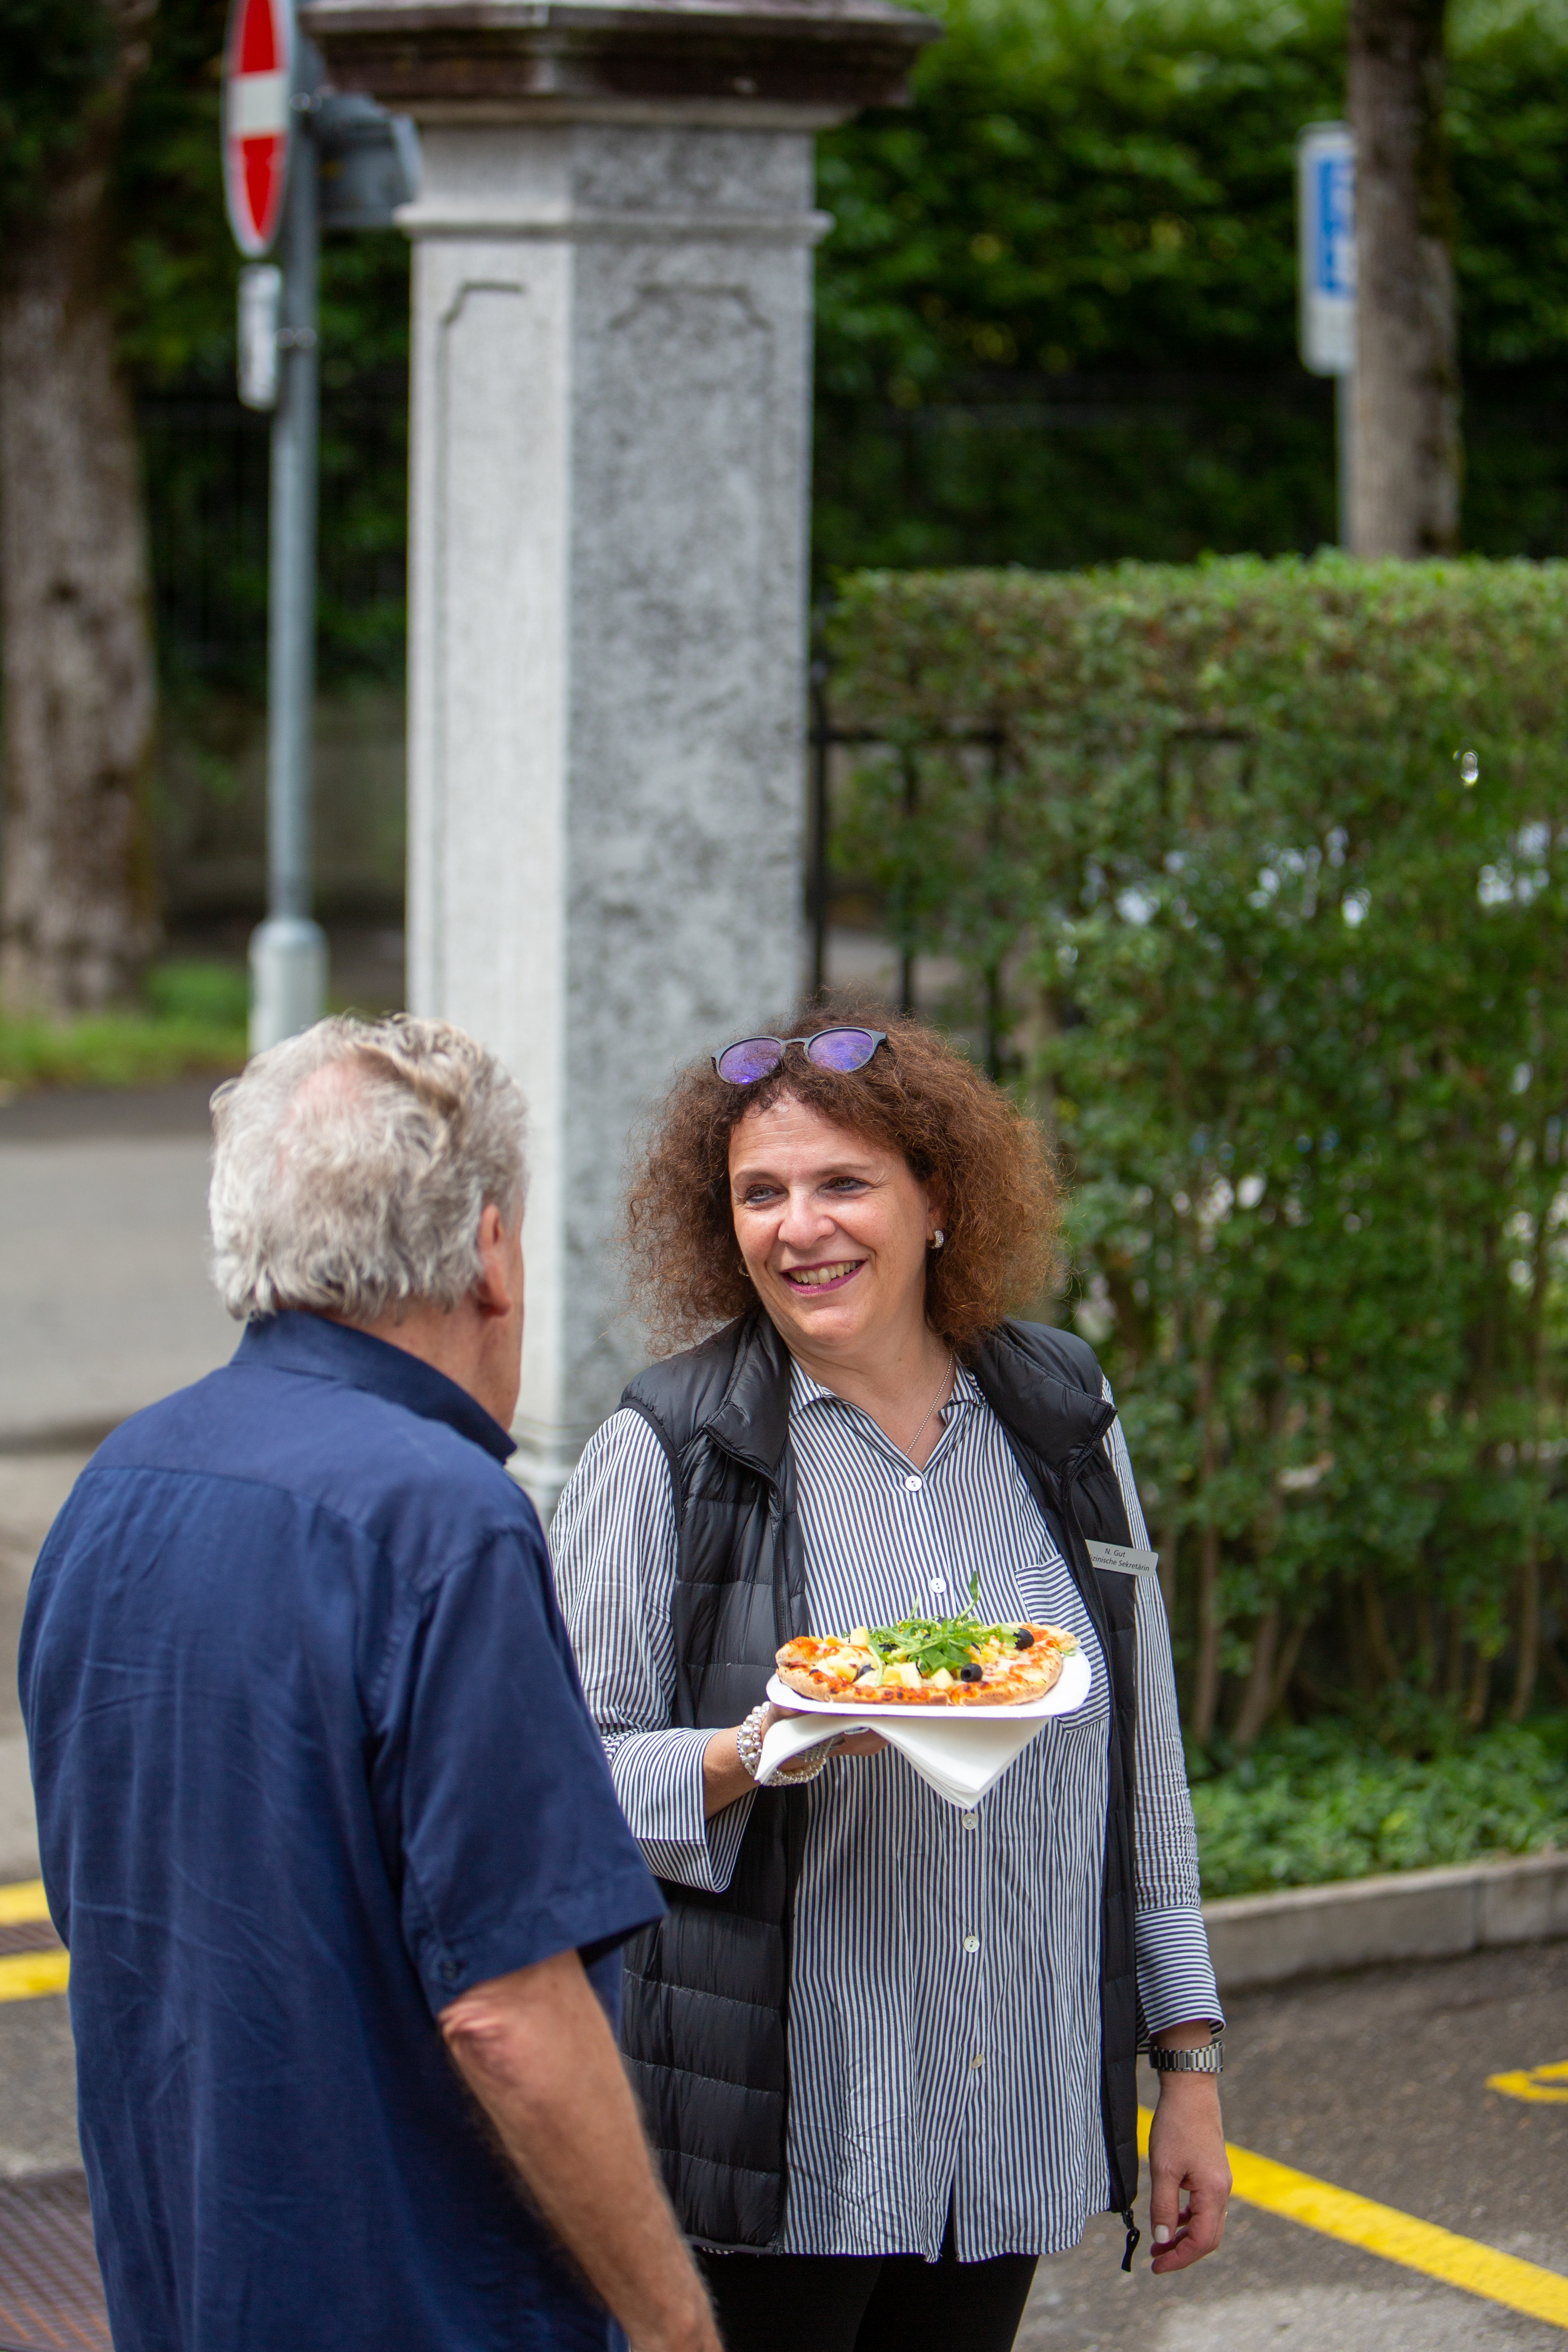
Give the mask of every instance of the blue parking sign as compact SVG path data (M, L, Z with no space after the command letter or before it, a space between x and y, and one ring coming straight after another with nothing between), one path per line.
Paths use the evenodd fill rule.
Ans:
M1351 131L1342 122L1308 125L1297 146L1300 249L1300 343L1301 362L1310 373L1339 376L1353 371L1355 350L1355 306L1354 161Z

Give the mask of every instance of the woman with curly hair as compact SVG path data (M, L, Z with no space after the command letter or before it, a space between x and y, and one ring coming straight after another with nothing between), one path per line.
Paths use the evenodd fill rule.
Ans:
M1071 2247L1097 2210L1123 2215L1131 2263L1137 2165L1135 2057L1142 2026L1161 2087L1151 2147L1154 2270L1181 2270L1218 2244L1228 2186L1217 2095L1219 2007L1204 1931L1166 1622L1127 1454L1107 1383L1082 1339L1007 1314L1040 1295L1054 1269L1060 1190L1037 1128L934 1031L857 1010L807 1013L686 1071L658 1115L629 1204L630 1264L647 1320L665 1349L587 1447L552 1528L560 1586L585 1687L629 1821L665 1890L669 1916L627 1947L624 2045L679 2213L700 2252L731 2352L1004 2351L1013 2344L1038 2255ZM1051 1720L971 1811L949 1806L875 1732L857 1732L763 1787L755 1780L775 1650L794 1635L957 1612L974 1584L983 1622L1049 1623L1076 1634L1091 1669L1085 1705Z

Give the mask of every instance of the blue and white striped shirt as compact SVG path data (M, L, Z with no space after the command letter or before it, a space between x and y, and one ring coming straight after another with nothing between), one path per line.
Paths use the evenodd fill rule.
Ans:
M794 1924L785 2252L938 2256L951 2204L959 2260L1065 2251L1110 2200L1100 2108L1099 1935L1107 1785L1107 1688L1100 1648L1077 1590L979 1386L961 1367L938 1444L921 1476L870 1418L795 1366L790 1429L802 1512L809 1626L824 1633L963 1606L975 1569L983 1619L1051 1622L1076 1633L1091 1664L1091 1693L1079 1713L1052 1720L970 1814L945 1804L896 1752L834 1759L812 1785ZM670 1615L678 1539L668 1460L644 1418L623 1410L600 1428L562 1497L551 1532L562 1603L623 1806L652 1870L677 1884L726 1886L756 1791L704 1821L701 1760L710 1732L669 1725L677 1675ZM1163 1607L1153 1578L1137 1580L1139 1709L1135 1801L1139 1981L1149 2029L1221 2015L1199 1907L1197 1863ZM1104 1440L1121 1483L1135 1544L1148 1540L1119 1422Z

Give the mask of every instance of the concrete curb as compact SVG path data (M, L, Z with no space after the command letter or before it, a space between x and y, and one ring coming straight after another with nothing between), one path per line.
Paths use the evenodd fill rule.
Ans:
M1292 1978L1381 1963L1455 1956L1480 1948L1568 1937L1568 1851L1548 1853L1218 1900L1203 1907L1220 1989L1230 1993L1280 1983Z

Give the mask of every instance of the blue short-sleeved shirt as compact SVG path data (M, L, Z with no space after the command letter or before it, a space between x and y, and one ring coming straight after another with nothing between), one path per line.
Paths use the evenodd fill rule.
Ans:
M467 1393L404 1350L304 1314L250 1328L229 1367L131 1421L94 1456L50 1534L29 1591L20 1663L49 1904L70 1953L82 2142L117 2352L605 2352L611 2328L521 2201L445 2052L436 2017L464 1989L576 1947L613 2014L622 1938L660 1910L584 1707L533 1507L501 1468L510 1441Z

